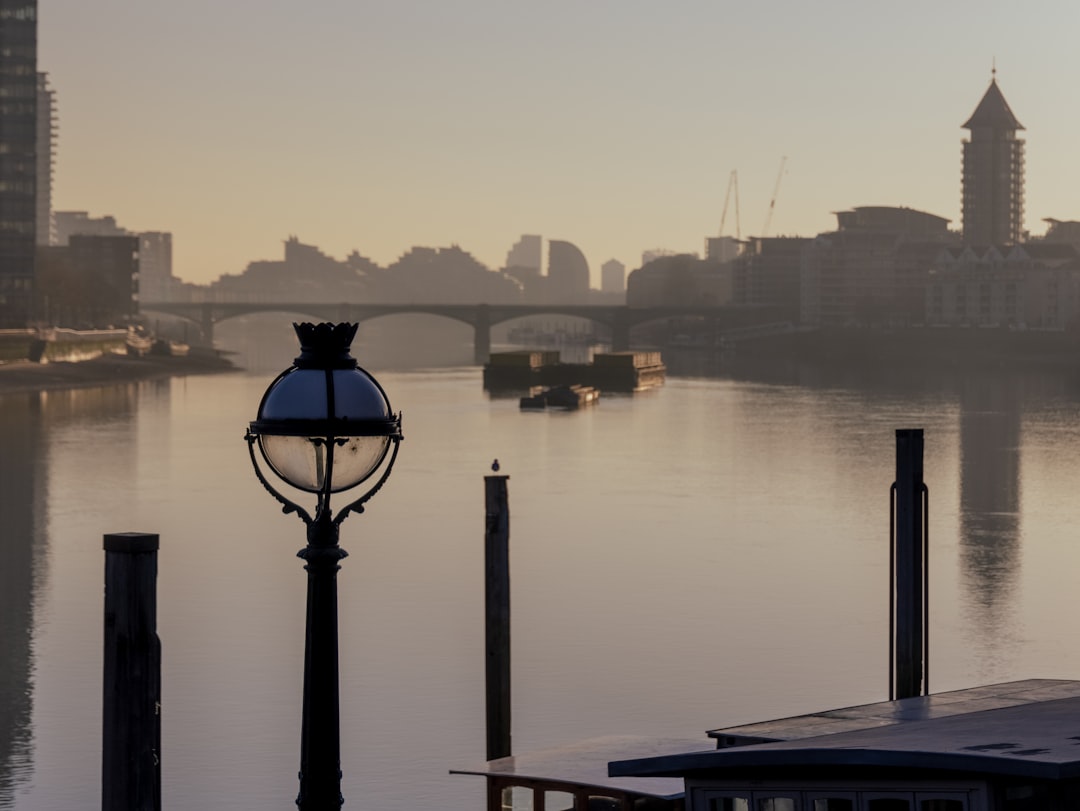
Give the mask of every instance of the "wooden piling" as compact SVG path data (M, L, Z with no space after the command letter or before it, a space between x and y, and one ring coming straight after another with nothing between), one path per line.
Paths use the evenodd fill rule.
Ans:
M923 456L924 442L922 429L898 429L896 433L896 480L894 486L894 500L892 568L894 574L892 608L894 614L891 657L893 661L893 697L900 699L923 695L928 691L927 632L927 572L925 522L926 487L923 481Z
M487 761L511 755L510 613L509 534L508 475L487 475L485 481L486 521L485 544L485 627L486 649L486 719Z
M102 777L102 811L161 811L161 686L160 673L161 651L156 629L156 584L159 535L145 533L104 534L105 573Z

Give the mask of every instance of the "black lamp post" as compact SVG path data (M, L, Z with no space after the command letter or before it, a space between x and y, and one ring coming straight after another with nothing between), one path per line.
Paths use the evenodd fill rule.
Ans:
M401 414L394 415L384 390L372 376L359 367L349 351L358 324L293 324L301 345L301 356L269 385L245 436L257 478L283 506L285 513L296 512L307 526L307 546L297 554L306 561L308 576L300 782L297 804L302 811L337 811L341 805L337 600L336 577L340 560L348 554L338 545L339 525L350 512L362 512L364 503L379 490L390 474L401 440ZM314 515L276 490L266 477L254 451L257 445L265 466L290 486L315 496ZM382 472L364 492L333 514L330 503L332 494L348 492L373 479L381 467Z

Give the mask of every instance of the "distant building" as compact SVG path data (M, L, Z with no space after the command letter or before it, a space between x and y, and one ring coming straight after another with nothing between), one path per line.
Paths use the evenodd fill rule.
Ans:
M52 189L55 159L57 129L55 105L55 93L49 85L47 73L38 73L36 99L37 107L36 116L37 120L36 145L37 152L36 181L36 245L47 246L56 244L56 231L52 208Z
M250 262L241 274L224 274L212 284L208 293L212 301L233 302L322 302L331 301L356 302L368 300L368 287L364 279L356 269L325 254L314 246L302 243L296 236L290 236L284 243L284 258L280 260L259 260Z
M168 302L172 300L172 293L176 280L172 272L172 234L167 232L142 232L137 235L139 240L139 292L141 302Z
M523 284L508 273L491 270L468 252L456 245L440 248L414 247L383 271L370 277L374 284L373 292L379 300L391 303L434 301L445 303L517 303L521 301Z
M655 260L664 257L675 256L678 252L668 249L656 248L643 251L641 258L641 267L644 267ZM692 255L690 254L680 254L683 255Z
M1064 242L1051 243L1040 241L1004 247L953 246L941 251L933 265L926 292L926 322L931 325L950 326L1005 327L1052 330L1064 330L1076 325L1080 316L1080 251L1075 245Z
M542 259L543 241L541 235L523 235L507 254L505 265L505 269L522 268L534 269L539 273L543 268Z
M743 244L741 240L728 236L706 238L705 255L706 259L722 262L734 261L737 257Z
M964 244L985 246L1017 243L1023 239L1024 200L1024 141L1016 137L1017 131L1024 129L1011 110L997 85L995 77L972 115L962 126L970 132L970 138L963 143L962 231Z
M601 292L613 294L621 294L625 292L626 288L626 269L624 264L614 259L611 259L601 265Z
M0 158L0 307L0 328L26 327L32 319L35 270L36 219L37 83L37 0L0 0Z
M691 254L658 257L642 267L631 272L627 284L627 305L633 307L698 307L721 306L732 303L734 269L731 263L722 263L701 259Z
M1051 218L1044 218L1044 221L1048 223L1048 230L1042 239L1046 242L1066 242L1080 245L1080 221L1064 221Z
M542 273L541 269L537 268L518 266L504 268L503 274L519 282L522 293L522 303L538 304L546 302L547 278Z
M801 296L801 266L803 249L811 240L803 237L757 237L748 240L733 266L734 270L733 295L735 304L777 306L785 309L793 320L798 318Z
M839 228L833 232L820 234L806 246L802 258L801 322L809 324L834 325L859 325L893 323L921 323L923 319L926 278L931 264L943 247L955 239L945 218L904 207L866 206L836 213Z
M132 236L72 235L68 241L68 255L71 269L83 290L81 306L83 315L81 326L105 327L125 324L138 313L139 289L139 238Z
M550 303L571 304L575 303L582 304L586 302L590 286L590 274L588 264L583 253L571 242L553 240L549 242L548 286L547 295Z
M61 246L69 244L70 238L75 235L86 236L130 236L131 232L119 226L113 216L91 217L87 211L56 211L54 217L56 232L56 244Z

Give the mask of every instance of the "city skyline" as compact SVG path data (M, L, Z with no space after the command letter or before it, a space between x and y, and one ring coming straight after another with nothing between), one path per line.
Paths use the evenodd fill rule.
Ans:
M832 228L832 212L862 205L907 206L960 222L961 128L987 89L995 60L998 84L1027 129L1026 229L1039 235L1043 218L1080 219L1070 191L1080 180L1080 163L1070 158L1077 117L1048 86L1080 66L1067 38L1080 10L1060 2L1037 3L1023 17L987 4L909 2L900 14L849 2L781 6L615 3L507 6L487 0L383 6L316 0L298 17L291 6L243 3L147 6L130 0L91 5L70 0L42 0L38 65L56 90L60 124L54 207L115 216L127 229L173 232L177 276L199 283L242 270L250 260L276 257L290 233L340 259L353 249L386 266L414 245L458 245L495 269L521 233L572 241L585 253L597 287L601 263L613 258L633 269L646 248L701 252L705 237L717 235L729 172L738 170L742 236L760 235L783 155L788 157L768 235L810 235ZM735 233L730 212L724 233Z

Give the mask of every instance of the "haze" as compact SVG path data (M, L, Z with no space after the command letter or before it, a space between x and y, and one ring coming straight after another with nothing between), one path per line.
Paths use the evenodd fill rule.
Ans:
M490 267L500 267L508 248L522 232L573 241L584 251L595 274L609 257L637 268L643 249L701 251L704 236L716 235L730 170L739 171L743 236L761 233L783 155L789 156L769 233L811 235L834 227L830 212L860 205L902 205L959 220L961 125L985 91L995 59L998 82L1027 131L1027 228L1035 235L1045 230L1041 218L1080 219L1073 190L1080 182L1073 141L1080 115L1060 80L1080 73L1074 38L1080 6L1058 0L1019 7L983 2L873 4L836 0L825 2L504 2L480 0L381 3L338 0L189 2L52 0L40 6L39 69L49 73L57 95L60 124L54 207L115 216L127 229L173 231L176 275L200 283L243 270L249 260L280 257L282 241L292 233L341 259L353 248L385 265L414 245L460 245Z

